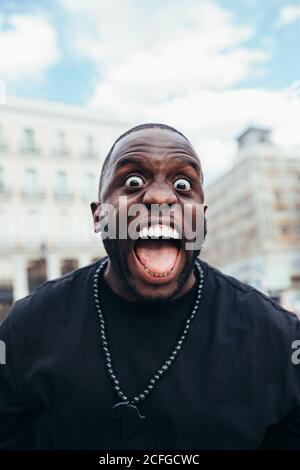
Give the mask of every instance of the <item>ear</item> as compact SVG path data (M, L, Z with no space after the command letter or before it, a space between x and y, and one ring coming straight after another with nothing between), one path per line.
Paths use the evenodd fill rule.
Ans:
M94 228L94 232L96 233L100 232L100 220L101 206L101 202L99 201L95 201L90 204L91 209L93 218Z

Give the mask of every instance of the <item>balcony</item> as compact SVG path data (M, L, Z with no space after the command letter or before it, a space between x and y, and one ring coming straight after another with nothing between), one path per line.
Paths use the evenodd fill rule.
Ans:
M8 146L6 144L2 143L0 145L0 156L7 153L8 151Z
M97 160L98 158L98 154L96 152L92 151L82 151L81 154L81 158L88 160Z
M45 191L42 190L24 189L21 192L21 197L26 200L29 201L37 201L44 200L45 198Z
M41 152L40 148L36 147L30 147L22 146L20 150L22 154L24 154L30 156L38 156L42 153Z
M54 196L57 201L65 202L69 202L73 201L74 197L75 196L71 193L66 191L65 192L55 191Z
M52 152L52 156L56 158L66 158L70 157L70 151L67 149L53 149Z
M3 186L0 186L0 199L1 201L5 201L9 199L12 195L12 191L11 191L7 188Z

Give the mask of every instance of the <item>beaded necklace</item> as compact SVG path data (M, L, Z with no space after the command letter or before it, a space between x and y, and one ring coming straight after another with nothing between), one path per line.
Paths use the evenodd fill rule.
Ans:
M192 321L196 314L202 293L203 283L203 270L200 264L196 259L195 264L199 274L199 280L196 299L191 313L185 323L183 331L177 341L173 350L166 360L149 381L147 387L141 392L130 400L121 389L119 381L113 369L112 364L111 354L109 350L105 327L105 321L100 307L99 294L99 279L108 261L107 257L95 272L93 285L94 299L97 313L99 318L100 326L100 335L102 348L104 353L107 371L110 378L112 380L114 389L121 401L115 404L112 409L112 415L121 420L121 432L123 439L127 439L134 435L141 424L145 419L136 405L145 399L154 389L161 378L171 366L180 350L181 350Z

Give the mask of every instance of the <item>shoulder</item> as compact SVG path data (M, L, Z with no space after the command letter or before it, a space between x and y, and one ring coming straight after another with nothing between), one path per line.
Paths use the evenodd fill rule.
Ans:
M209 284L214 291L214 297L226 310L226 305L232 318L242 319L247 324L249 323L258 327L284 332L289 335L296 334L300 329L300 322L296 314L283 308L282 306L267 295L253 287L240 281L203 261L207 268L207 274L212 279Z
M91 288L91 279L98 265L102 262L104 258L102 258L97 261L81 268L75 270L58 278L44 282L31 293L25 297L15 302L3 321L0 328L8 323L17 325L28 324L34 325L38 320L47 321L47 317L51 316L51 321L55 319L55 315L62 312L64 308L70 301L75 302L82 293L85 292L85 287Z
M205 263L207 279L207 295L209 299L208 308L212 321L214 334L225 351L229 348L234 351L233 356L252 364L253 379L259 386L266 387L271 386L276 390L283 401L300 404L300 358L300 321L295 313L288 311L268 296L251 286L236 279ZM287 396L283 397L281 393L285 390Z

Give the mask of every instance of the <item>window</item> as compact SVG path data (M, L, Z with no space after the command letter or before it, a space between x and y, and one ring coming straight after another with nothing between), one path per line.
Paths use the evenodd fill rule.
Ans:
M34 289L47 280L47 275L46 260L44 259L41 259L37 260L33 260L28 262L27 269L28 282L29 292L31 293Z
M86 152L88 157L93 157L94 153L94 141L93 137L89 135L88 137L87 135L87 141L86 143L87 147Z
M296 274L291 276L291 282L292 286L296 288L300 287L300 274Z
M0 284L0 322L4 317L13 303L13 291L11 282L9 281L2 280Z
M0 151L5 149L6 147L4 137L3 127L0 124Z
M84 188L84 197L89 199L93 199L96 195L96 182L95 175L91 173L89 173L85 175Z
M0 167L0 192L3 192L5 188L4 179L4 171L3 167Z
M27 168L25 171L25 180L24 189L26 193L34 193L38 192L38 177L37 170L34 168Z
M58 149L62 150L62 152L65 148L65 133L63 131L59 131L57 136L58 138Z
M2 243L2 248L5 248L4 247L3 243L8 244L10 245L14 243L14 238L15 230L13 230L14 225L13 220L13 216L11 212L10 211L9 205L3 205L0 209L0 246ZM1 264L1 273L3 276L4 272L3 271L4 267L2 263Z
M6 239L7 234L6 232L7 224L7 220L6 213L4 210L0 209L0 228L1 226L0 235L0 239L1 241Z
M78 267L78 263L77 259L65 259L61 261L61 274L64 275L73 271L77 269Z
M94 148L94 141L92 136L87 136L87 147L88 153L91 153L92 155Z
M9 192L7 181L7 176L4 167L0 166L0 194L1 192L3 197L3 194L6 195L6 196L10 194L10 190Z
M36 150L34 130L30 128L25 128L23 132L23 147L25 151L30 151L28 152L34 151Z
M82 152L82 156L86 158L94 158L96 157L95 148L95 144L94 137L90 135L86 135L84 146Z
M66 156L68 153L66 140L66 136L64 131L58 131L57 134L57 138L56 142L55 153L60 156Z
M57 195L58 195L62 196L67 194L67 176L65 171L63 170L59 170L56 175L56 188L55 188Z

